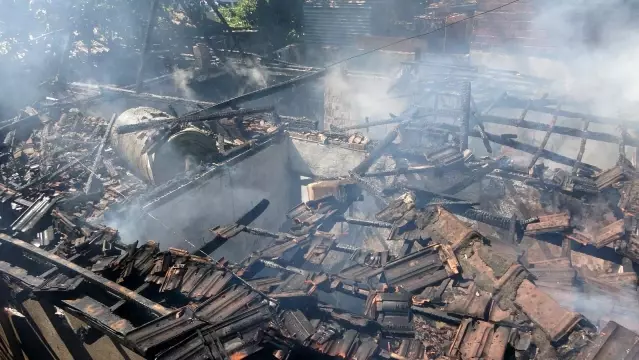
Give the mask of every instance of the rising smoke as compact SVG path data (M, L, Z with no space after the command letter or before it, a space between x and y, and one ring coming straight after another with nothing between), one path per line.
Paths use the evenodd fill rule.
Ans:
M639 100L639 71L636 67L639 56L639 49L636 45L639 38L639 31L633 20L637 7L633 2L625 0L570 0L548 4L534 20L533 29L547 34L557 46L557 57L566 64L559 69L560 73L549 69L549 76L554 77L556 89L568 95L573 99L590 104L592 112L606 116L630 116L632 121L633 114Z

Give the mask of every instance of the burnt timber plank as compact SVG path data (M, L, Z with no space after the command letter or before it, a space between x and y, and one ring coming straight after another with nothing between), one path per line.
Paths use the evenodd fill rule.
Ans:
M584 121L581 140L580 149L578 153L576 161L578 162L573 166L572 173L574 174L576 173L578 169L578 165L581 163L585 149L586 143L588 138L587 137L590 121L589 119L585 119Z
M82 277L91 283L101 287L119 297L136 303L141 306L158 315L167 315L172 311L140 295L133 291L104 278L67 260L43 250L23 241L9 236L5 234L0 234L0 242L14 246L33 255L37 256L51 263L59 268L64 268Z
M538 150L534 155L530 162L528 167L529 171L533 168L535 164L541 155L542 152L545 148L553 131L558 118L557 114L555 113L552 118L551 122L541 143ZM562 108L560 103L557 107L558 111Z
M578 129L562 126L554 126L552 131L557 134L583 138L586 137L587 139L610 143L619 144L620 140L620 136L602 132L587 132ZM532 121L507 118L505 117L489 115L482 115L481 120L485 123L491 123L516 127L541 131L548 131L551 127L550 125ZM627 145L635 146L639 146L639 142L634 139L629 139L630 141Z

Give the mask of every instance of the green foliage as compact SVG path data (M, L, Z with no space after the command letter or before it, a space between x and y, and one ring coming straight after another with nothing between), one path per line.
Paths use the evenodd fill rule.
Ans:
M220 11L231 27L238 28L250 28L257 27L259 18L258 13L258 0L240 0L232 6L224 7L220 7Z

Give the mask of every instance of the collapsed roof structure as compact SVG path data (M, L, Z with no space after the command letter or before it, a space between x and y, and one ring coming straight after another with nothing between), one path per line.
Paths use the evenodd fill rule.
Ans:
M286 115L287 101L273 105L273 95L331 76L332 71L264 59L259 67L302 75L218 103L144 92L145 86L164 79L138 80L135 89L82 83L56 84L48 98L2 123L0 268L2 295L0 356L4 358L101 358L104 347L91 347L107 340L126 358L173 359L313 358L372 359L639 359L637 327L626 319L635 315L639 248L637 155L628 155L627 147L639 148L636 124L582 112L583 105L551 96L544 80L515 72L417 59L401 62L399 76L389 80L388 95L409 99L402 112L381 120L348 122L348 94L326 91L325 116L320 119ZM199 43L193 50L195 72L204 80L223 70L215 50ZM587 149L603 144L616 149L614 161L595 165L585 160ZM553 149L552 137L578 144L572 156ZM592 296L620 304L593 310L581 301ZM345 76L379 79L380 74L335 70ZM374 127L387 127L379 137L368 136Z

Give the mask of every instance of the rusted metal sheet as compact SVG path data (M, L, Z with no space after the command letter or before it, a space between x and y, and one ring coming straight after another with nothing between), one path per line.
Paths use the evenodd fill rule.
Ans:
M594 240L594 244L597 248L601 248L610 244L618 240L625 235L626 231L625 226L625 220L621 219L601 229L597 234Z
M35 276L29 274L27 270L16 266L14 266L9 263L0 260L0 273L8 276L16 280L20 283L30 288L35 288L41 286L45 281L45 279Z
M492 294L478 289L474 283L468 288L466 297L458 297L446 306L446 311L452 313L468 316L478 319L485 319L492 301Z
M290 276L283 282L274 290L269 294L269 296L276 299L281 298L288 298L307 297L311 286L307 281L306 276L295 274Z
M47 279L42 285L38 287L37 291L45 291L49 292L58 291L71 291L76 290L83 280L81 276L69 277L64 274L59 273Z
M558 288L564 288L572 286L577 273L576 270L571 267L566 267L562 268L528 268L529 272L537 279L536 284L540 286Z
M571 228L570 223L570 218L571 218L569 213L559 213L561 214L545 215L539 217L539 222L534 223L526 225L525 230L525 234L530 236L533 235L537 235L545 233L559 232L563 232Z
M408 255L387 264L384 268L384 275L389 286L400 287L406 291L411 292L423 289L425 287L437 283L450 276L454 275L453 273L449 274L446 270L442 261L437 247L430 247Z
M558 341L577 325L577 323L583 318L577 313L569 311L562 307L553 299L528 280L524 280L517 290L515 301L515 305L519 308L536 324L549 336L552 341Z
M322 344L316 344L315 349L327 355L344 359L349 359L352 354L357 350L359 336L357 330L349 329L344 332L340 337L332 339Z
M186 307L154 320L127 333L124 340L131 344L139 353L144 355L157 353L164 346L163 343L178 341L185 338L193 330L204 327L206 323L195 318L193 312L190 308Z
M627 180L631 175L632 171L623 165L618 165L605 171L598 175L596 179L596 183L597 187L600 191L605 188L613 185L621 181Z
M616 251L622 255L627 257L634 262L639 263L639 236L635 230L629 234L626 238L619 241Z
M87 296L84 296L77 299L69 300L63 300L63 303L67 305L73 313L79 314L83 319L88 320L99 325L103 328L109 329L111 333L115 333L123 336L133 329L132 325L129 321L118 316L112 313L108 307Z
M273 245L267 248L260 251L260 256L267 259L272 259L281 257L284 253L290 250L300 246L304 245L310 241L312 237L306 236L302 236Z
M324 237L320 237L316 236L312 239L306 254L304 255L304 259L313 264L320 265L324 260L328 254L336 240L334 236L329 237L331 238Z
M283 312L285 313L282 316L282 322L284 326L292 336L302 343L303 343L312 336L315 330L313 326L302 312L298 310L291 310Z
M199 300L213 296L217 295L232 279L232 275L228 272L221 270L213 270L213 271L204 276L188 295L191 298L195 300Z
M210 325L203 328L186 332L181 335L188 335L184 340L157 355L156 359L171 360L190 358L209 358L242 359L260 350L263 336L263 331L270 318L270 311L263 305L246 310L228 319L224 322L214 325ZM175 343L171 341L165 347Z
M511 282L526 276L528 274L525 268L519 264L508 261L496 255L493 255L491 249L481 244L476 243L473 247L473 254L462 261L462 266L465 272L472 273L476 276L476 283L479 284L480 280L483 285L479 286L488 292L498 291ZM484 258L495 256L495 261L484 260Z
M248 281L249 284L260 291L262 291L268 293L274 287L278 286L282 281L283 280L278 277L268 277L270 278L265 278L255 279Z
M319 304L317 310L327 315L331 318L337 321L344 322L348 323L354 327L361 328L365 328L373 325L373 321L371 318L354 314L331 306Z
M629 360L639 358L639 335L611 320L601 331L596 339L586 348L579 353L576 358L578 360L606 360L610 359Z
M441 207L437 207L436 216L432 225L432 230L438 234L455 250L463 246L473 239L477 239L481 238L481 235L475 231L469 226L448 211Z
M500 360L504 359L506 349L511 329L504 327L497 327L491 323L480 321L473 322L471 319L464 319L460 325L456 333L448 353L449 356L466 360L478 359L479 358L489 360Z
M346 268L345 268L338 273L341 278L357 281L364 282L369 279L383 272L383 268L373 268L368 266L357 264L355 264Z
M384 332L396 334L401 334L412 333L414 329L411 322L411 298L410 294L404 292L394 293L386 293L373 292L369 296L365 305L365 315L377 320L382 326Z
M243 308L246 308L255 303L259 298L258 294L244 287L234 287L227 291L209 299L196 309L195 314L196 317L210 324L215 324L223 322L225 319L230 318Z
M639 179L633 179L625 183L623 187L619 191L621 195L618 204L619 208L623 210L626 213L632 216L635 216L639 214Z

